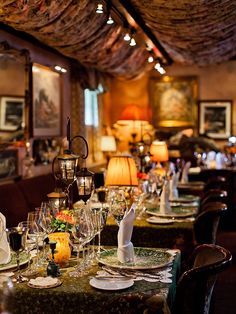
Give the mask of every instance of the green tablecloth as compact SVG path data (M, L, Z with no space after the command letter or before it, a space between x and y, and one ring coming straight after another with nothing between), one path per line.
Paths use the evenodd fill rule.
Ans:
M26 283L19 284L15 284L15 291L11 309L12 313L39 314L46 314L53 313L57 314L66 313L84 313L88 314L97 313L142 313L146 310L157 313L169 313L169 308L167 304L171 307L173 303L175 295L176 281L180 265L180 255L178 252L175 257L172 270L173 280L171 284L161 283L160 282L136 281L133 286L125 290L116 291L104 291L95 289L89 285L90 276L94 275L98 269L98 266L94 266L90 273L80 278L72 278L68 276L68 269L64 269L61 277L62 285L58 287L49 289L35 289L28 287Z
M187 222L175 222L172 224L165 225L151 224L146 221L147 215L146 215L140 220L135 219L131 242L137 247L148 247L175 248L180 249L183 255L183 258L188 255L191 251L193 247L193 222L185 221ZM101 242L103 245L116 246L117 244L117 239L118 227L113 218L109 218L105 227L101 234Z

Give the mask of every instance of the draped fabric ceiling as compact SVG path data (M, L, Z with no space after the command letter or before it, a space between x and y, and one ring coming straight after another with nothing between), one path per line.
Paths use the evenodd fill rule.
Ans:
M86 68L92 68L102 73L117 77L128 78L136 77L142 73L150 70L154 65L147 62L149 53L143 44L131 48L123 39L125 29L116 23L112 25L106 24L107 14L99 14L95 12L98 1L90 0L0 0L0 21L16 29L30 34L45 44L57 50L64 55L77 60ZM140 15L175 63L205 65L219 63L230 59L235 56L236 46L236 2L229 0L147 0L127 0L134 10Z

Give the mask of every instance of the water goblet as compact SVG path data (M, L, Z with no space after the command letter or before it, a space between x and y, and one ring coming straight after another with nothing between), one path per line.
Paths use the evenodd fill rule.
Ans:
M42 242L45 236L45 232L40 224L41 219L38 212L36 211L34 212L30 212L29 211L27 220L28 224L28 238L34 241L35 241L36 245L37 254L36 259L36 268L38 268L41 266L41 262L39 258L39 246L40 242Z
M116 191L112 191L110 207L111 209L111 213L117 224L119 226L121 221L123 218L127 209L127 204L124 191L122 190L114 190Z
M14 227L6 229L8 239L10 246L11 249L16 253L17 267L17 271L16 282L19 283L26 281L27 279L22 276L20 268L20 252L24 250L27 236L28 229L25 227L20 227L16 226L18 227Z
M37 272L37 270L33 267L32 266L31 252L35 247L36 249L36 243L33 239L29 239L27 234L26 244L25 245L25 249L27 253L28 257L28 265L27 269L23 272L22 271L22 275L27 276L31 276L36 274ZM20 227L24 227L28 229L29 232L29 223L26 221L21 221L23 222L19 222L18 226Z
M85 205L83 208L77 211L75 211L73 216L74 222L72 229L72 245L77 251L77 265L75 271L69 273L70 276L75 277L80 277L85 274L84 269L84 245L91 239L90 237L92 230L92 225L90 221L89 220L87 212L87 208ZM83 263L79 264L79 254L81 249L82 249L83 257Z

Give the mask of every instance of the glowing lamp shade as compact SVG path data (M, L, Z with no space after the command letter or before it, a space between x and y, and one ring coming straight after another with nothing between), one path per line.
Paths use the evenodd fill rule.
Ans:
M115 138L114 136L110 136L106 135L108 136L102 136L101 139L101 151L104 152L115 152L116 150L116 143Z
M105 182L106 186L136 186L138 185L137 174L137 168L134 159L130 156L125 156L121 155L123 156L112 156L109 162L106 176L106 180Z
M150 114L150 109L146 107L142 107L134 104L131 104L124 107L126 108L122 111L117 123L120 124L126 124L132 121L142 121L142 123L148 123L149 120L150 122L151 112Z
M168 161L169 157L167 145L164 141L154 141L151 145L150 149L150 153L152 157L152 161L153 160L159 163L162 162Z

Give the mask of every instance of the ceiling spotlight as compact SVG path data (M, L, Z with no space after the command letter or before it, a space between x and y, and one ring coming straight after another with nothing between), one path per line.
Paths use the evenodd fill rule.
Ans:
M114 21L110 15L109 16L109 17L107 21L107 24L111 25L112 23L113 25Z
M64 73L68 72L67 71L65 68L61 68L61 72Z
M53 68L57 71L61 71L62 68L58 65L57 65Z
M103 4L99 3L98 3L96 11L96 13L101 14L103 13Z
M154 58L151 56L148 57L148 62L151 63L154 61Z
M162 73L162 75L166 73L165 69L162 67L160 63L156 63L154 67L161 75Z
M126 33L124 37L125 42L126 41L130 41L131 38L129 33Z
M135 46L136 44L136 42L134 38L132 38L130 42L130 46Z

